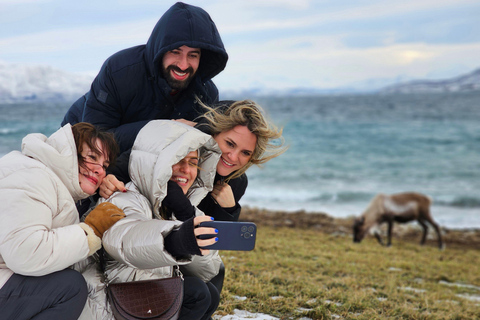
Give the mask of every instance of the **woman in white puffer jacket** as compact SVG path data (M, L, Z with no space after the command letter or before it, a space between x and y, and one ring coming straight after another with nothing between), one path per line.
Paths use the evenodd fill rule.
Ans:
M173 266L183 265L189 269L191 277L185 277L184 286L184 299L179 319L208 319L212 315L219 303L218 291L208 281L218 273L221 262L218 252L200 249L199 246L211 245L215 240L198 240L195 236L201 233L214 233L213 228L195 228L200 222L212 219L196 208L195 216L183 222L178 220L163 220L160 213L161 204L167 193L167 185L172 176L172 166L187 161L185 158L193 152L198 152L198 172L195 166L195 179L191 181L184 176L179 180L182 186L189 185L187 196L194 207L212 190L218 160L221 153L213 137L180 122L168 120L155 120L148 123L139 133L133 146L129 163L129 173L133 181L126 185L128 192L115 192L107 201L113 203L124 211L127 217L118 223L105 233L103 243L105 251L105 273L110 283L163 278L172 276ZM105 286L101 281L102 276L93 265L84 275L90 288L90 295L81 319L114 319L105 293Z
M68 124L61 128L49 137L39 134L29 134L22 140L22 152L14 150L0 159L0 222L0 319L77 319L83 309L87 296L87 287L80 273L68 268L74 264L83 260L100 248L103 231L122 217L123 213L112 205L107 210L95 209L84 223L80 223L74 201L87 198L95 192L105 176L106 167L116 159L117 147L112 135L99 131L91 124L79 123L72 127Z

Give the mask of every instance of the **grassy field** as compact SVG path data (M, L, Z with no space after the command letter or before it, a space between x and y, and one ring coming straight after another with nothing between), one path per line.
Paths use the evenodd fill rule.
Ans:
M349 233L319 231L312 228L294 228L269 226L258 224L256 248L249 252L225 251L221 254L226 267L226 277L220 306L216 313L221 315L232 314L234 309L265 313L283 319L403 319L480 319L480 252L478 247L456 245L445 250L440 252L433 241L422 247L416 242L395 238L392 247L382 247L371 236L359 244L354 244Z

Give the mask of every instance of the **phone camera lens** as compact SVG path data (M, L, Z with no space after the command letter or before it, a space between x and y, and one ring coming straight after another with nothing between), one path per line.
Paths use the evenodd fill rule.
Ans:
M244 235L245 240L246 239L250 238L251 234L248 232L247 231Z
M252 227L251 225L248 229L249 232L253 233L254 229L253 225Z
M246 226L242 226L241 230L242 232L246 232L247 231L247 227Z

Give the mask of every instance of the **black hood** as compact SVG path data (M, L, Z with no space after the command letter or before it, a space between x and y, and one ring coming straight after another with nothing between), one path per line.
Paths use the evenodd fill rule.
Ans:
M151 75L156 77L161 76L162 59L163 55L167 52L185 45L189 47L202 49L199 68L196 74L201 78L202 82L209 80L219 73L225 68L228 58L226 51L217 29L214 23L207 12L201 8L180 2L177 2L160 18L153 30L146 45L145 57Z

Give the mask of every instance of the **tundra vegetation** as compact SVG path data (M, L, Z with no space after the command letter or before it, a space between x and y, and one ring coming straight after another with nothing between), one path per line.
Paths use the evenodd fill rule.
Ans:
M241 216L242 220L255 222L258 227L256 248L251 252L223 251L221 255L226 267L226 277L220 305L215 315L232 314L234 309L244 310L272 315L280 319L474 319L480 319L480 230L442 230L447 247L444 251L438 251L436 235L430 232L425 246L418 246L418 238L422 231L420 227L403 225L395 230L396 241L393 247L378 246L374 237L367 236L362 243L352 243L352 219L336 219L320 214L306 214L302 212L291 214L244 209Z

